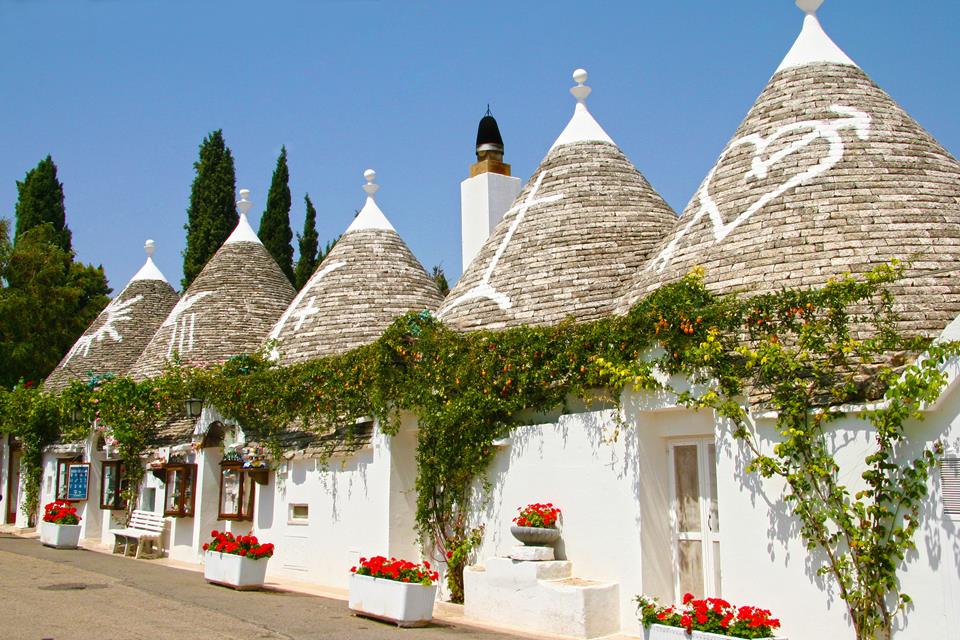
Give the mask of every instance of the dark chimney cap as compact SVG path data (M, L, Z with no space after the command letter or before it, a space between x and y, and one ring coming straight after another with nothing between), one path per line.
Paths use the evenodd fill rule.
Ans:
M476 141L476 149L478 153L481 151L496 151L503 152L504 145L497 122L491 113L488 104L486 115L479 121L478 131Z

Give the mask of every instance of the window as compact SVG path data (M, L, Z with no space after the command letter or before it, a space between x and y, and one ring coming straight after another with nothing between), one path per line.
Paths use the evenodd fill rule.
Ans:
M947 455L941 460L941 487L944 515L950 518L956 519L960 519L960 457Z
M121 495L123 491L127 488L127 481L124 475L124 469L121 461L105 461L102 465L101 497L100 504L101 509L109 510L116 509L124 509L126 504Z
M56 488L55 499L60 500L67 500L69 480L69 469L70 465L81 460L78 456L73 458L61 458L57 460L56 483Z
M168 465L165 469L165 488L164 515L176 517L192 517L194 513L196 474L197 465L193 464L181 464L179 465Z
M221 465L219 512L219 520L252 520L254 507L254 481L251 473L243 469L240 462L226 462Z
M290 504L288 514L288 524L297 524L301 525L309 523L309 506L306 504Z

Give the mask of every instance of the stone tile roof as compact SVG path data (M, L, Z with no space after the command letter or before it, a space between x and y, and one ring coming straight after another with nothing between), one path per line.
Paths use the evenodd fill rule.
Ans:
M149 432L148 439L148 444L149 448L154 449L161 447L186 444L191 442L197 420L194 418L189 418L182 416L176 416L168 419Z
M289 364L343 352L376 340L395 318L410 311L435 310L443 300L435 283L393 228L350 228L338 241L270 333L269 339L277 340L281 363Z
M361 424L340 427L322 433L306 430L299 423L287 428L277 439L281 449L289 455L308 458L322 458L338 456L349 456L371 445L373 438L373 422L365 422ZM248 439L255 436L248 435Z
M178 299L177 292L163 279L134 279L113 299L77 341L46 379L45 388L49 391L60 392L73 380L87 380L90 375L102 375L108 373L123 375L128 373Z
M621 291L659 240L675 225L676 215L614 143L594 140L558 144L547 155L444 302L439 313L443 321L461 330L496 329L520 325L551 325L571 316L578 321L594 320L611 312Z
M783 68L773 76L677 223L637 274L618 305L618 312L626 312L633 303L662 284L675 280L699 265L706 269L706 284L715 291L770 292L784 287L815 286L838 274L863 271L895 258L916 260L907 278L895 288L905 330L934 336L960 312L960 284L956 271L960 254L960 164L855 65L819 62Z
M131 371L135 378L151 377L160 374L166 362L178 354L183 363L193 365L219 364L238 354L255 352L260 348L266 335L294 297L294 289L261 242L234 239L226 241L210 260L163 322Z

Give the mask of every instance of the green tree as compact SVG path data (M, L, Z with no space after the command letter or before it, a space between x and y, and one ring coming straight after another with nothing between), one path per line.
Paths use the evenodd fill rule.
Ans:
M437 265L433 267L431 275L437 286L442 296L446 296L449 292L450 288L443 269L442 265Z
M199 160L194 163L196 175L192 184L188 215L186 248L182 254L184 259L182 287L185 291L236 226L239 220L235 202L235 171L232 155L224 140L221 130L216 130L207 136L200 145Z
M38 381L47 376L77 339L108 303L109 286L102 268L76 263L72 252L64 250L59 243L62 237L50 223L44 223L23 233L10 248L5 228L0 243L0 255L7 256L1 260L3 284L0 293L0 385L9 388L19 380Z
M289 217L291 206L291 196L289 186L289 172L287 164L287 153L284 145L278 158L267 198L266 208L261 218L258 235L266 248L274 258L281 270L292 283L294 281L293 262L292 233Z
M297 234L299 249L299 255L294 274L294 283L297 290L302 289L310 278L315 269L318 262L317 254L318 248L318 234L316 228L316 211L308 193L305 197L306 213L303 234Z
M15 241L28 231L44 223L51 224L55 232L54 242L65 251L71 251L72 234L66 225L63 187L57 177L57 168L49 154L45 159L41 160L35 168L28 171L23 181L17 182L18 198L15 211L16 219Z

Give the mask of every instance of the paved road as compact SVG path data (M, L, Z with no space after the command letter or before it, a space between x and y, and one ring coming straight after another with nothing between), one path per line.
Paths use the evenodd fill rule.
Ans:
M199 573L85 550L57 550L44 547L36 540L0 534L0 637L4 640L158 640L333 639L380 640L458 639L469 640L506 640L514 637L455 626L434 626L422 629L402 629L351 615L345 602L289 592L239 592L206 584Z

